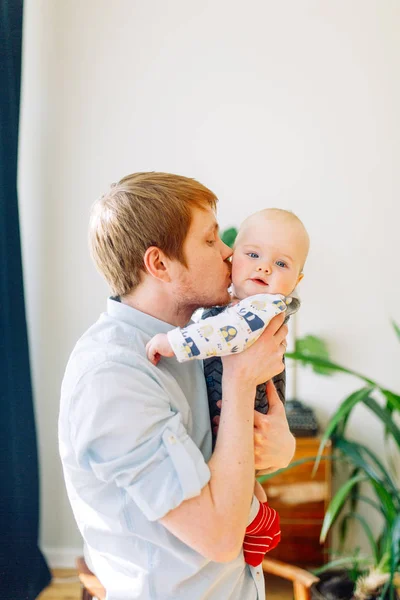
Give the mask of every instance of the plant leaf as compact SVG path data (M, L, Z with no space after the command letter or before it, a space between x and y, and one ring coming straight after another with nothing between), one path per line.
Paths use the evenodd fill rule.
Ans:
M347 481L336 493L332 499L327 509L322 526L320 537L320 543L324 543L328 534L329 530L335 521L338 515L342 509L348 497L351 488L359 482L367 479L364 473L356 476Z
M392 408L390 409L400 412L400 396L389 390L384 389L380 387L380 390L385 397L388 405Z
M228 228L221 233L221 240L227 245L231 248L233 248L234 243L237 236L238 230L234 227L230 227L232 228Z
M374 501L370 498L361 494L356 498L360 501L364 502L368 504L374 508L380 513L381 513L381 508L378 503Z
M315 367L319 367L325 370L335 372L341 372L349 374L357 377L363 380L371 386L374 387L381 387L372 380L354 371L353 371L324 358L318 356L314 356L300 353L295 351L296 352L288 352L285 356L290 359L297 360L305 364L309 364Z
M393 502L392 497L386 489L382 484L374 480L371 481L371 482L377 495L381 502L383 514L388 523L388 526L391 527L393 522L397 515L397 510Z
M350 441L344 438L338 438L335 440L336 448L345 456L352 461L352 463L362 469L368 476L372 480L383 486L391 488L392 494L397 495L398 493L397 489L390 476L384 466L372 451L365 446L359 443ZM364 453L373 461L375 466L380 470L380 475L376 470L364 457Z
M355 512L357 507L358 499L360 491L360 483L359 483L353 487L350 494L350 505L352 512ZM360 466L356 466L353 470L350 475L350 477L353 477L359 474L360 470Z
M356 405L369 395L371 388L367 387L354 392L342 402L338 409L331 418L327 426L321 439L316 461L313 469L312 476L314 476L318 468L321 458L323 450L327 442L333 434L338 425L352 410Z
M329 360L329 353L325 342L321 339L312 335L308 335L301 338L296 339L295 344L295 353L297 354L316 357L323 359ZM332 375L332 370L324 368L323 366L317 364L313 364L312 367L315 372L319 374L328 376Z
M391 581L393 581L394 573L399 569L400 565L400 514L398 514L394 522L391 534L391 556L390 565Z
M261 484L271 479L276 476L293 468L308 462L315 461L317 457L315 455L310 457L305 457L292 462L286 467L278 470L274 472L263 475L258 476L257 479ZM321 460L339 460L332 456L324 456Z
M347 521L351 519L357 520L361 524L363 528L372 550L375 564L379 564L379 552L378 547L375 541L374 536L370 527L365 518L355 512L351 512L344 516L343 521Z
M362 450L379 469L383 476L387 484L392 490L396 496L398 491L396 485L390 475L388 471L378 457L367 447L361 444L358 444Z
M400 449L400 430L392 418L392 414L388 411L381 407L373 398L369 396L363 399L363 403L372 411L378 416L387 429L392 435L396 442Z
M327 563L316 569L312 569L312 573L317 576L327 570L340 566L352 566L356 563L362 565L364 562L365 566L371 564L371 559L368 557L349 556L333 560Z
M393 405L388 402L386 402L385 406L385 410L390 414L391 417L391 419L394 411ZM384 432L385 442L387 441L390 435L390 432L386 426L385 425Z
M363 446L344 439L337 440L337 447L342 452L355 464L361 467L372 486L380 502L380 510L390 528L398 512L398 493L389 492L386 488L388 483L382 481L376 471L364 458L362 454ZM337 495L343 491L349 493L348 482L338 490ZM353 477L352 481L356 480Z
M392 321L392 325L396 333L399 340L400 340L400 328L398 324L393 320Z
M379 547L381 556L382 555L383 557L386 551L387 553L388 543L388 529L385 524L381 532L377 538L377 543Z
M344 548L344 546L348 531L348 520L346 517L349 515L345 515L345 517L341 520L339 530L339 549L340 553L342 553Z
M395 598L395 587L393 582L395 574L399 570L400 562L400 514L398 514L395 519L391 530L387 532L386 538L389 548L386 554L387 560L382 567L382 571L386 572L387 563L389 563L389 567L390 577L383 590L382 591L382 597L386 598L387 591L390 590L390 598Z

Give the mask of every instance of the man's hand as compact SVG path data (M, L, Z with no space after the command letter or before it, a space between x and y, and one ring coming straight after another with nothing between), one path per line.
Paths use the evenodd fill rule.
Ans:
M284 312L273 318L257 341L249 348L244 352L222 357L223 369L223 381L227 378L240 384L250 385L255 387L259 384L263 383L283 371L284 367L283 360L283 356L286 349L286 338L288 331L287 326L283 324L285 317Z
M286 416L285 410L272 381L268 381L267 386L267 394L269 406L269 412L265 415L255 411L254 418L254 437L255 459L255 469L263 471L263 474L267 474L288 466L293 457L296 445L294 437L290 431Z

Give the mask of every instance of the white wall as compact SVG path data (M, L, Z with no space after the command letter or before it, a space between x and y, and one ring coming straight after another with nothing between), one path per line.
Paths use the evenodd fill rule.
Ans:
M132 171L163 170L195 177L213 189L220 197L219 218L222 227L238 223L248 214L268 205L292 209L303 219L311 235L312 248L302 289L303 306L298 320L299 334L312 333L326 338L335 359L399 391L398 346L389 322L391 316L400 322L400 292L398 234L400 219L400 172L397 164L400 153L400 6L397 0L276 1L268 0L230 1L94 0L26 0L25 13L23 88L19 185L28 316L41 466L42 515L41 544L55 563L65 561L81 543L66 497L57 448L57 417L60 382L72 345L105 307L106 287L91 265L87 252L86 233L90 204L112 182ZM299 376L299 396L314 406L323 424L355 381L342 377L324 379L305 372ZM382 432L366 412L360 410L352 424L353 434L382 449Z

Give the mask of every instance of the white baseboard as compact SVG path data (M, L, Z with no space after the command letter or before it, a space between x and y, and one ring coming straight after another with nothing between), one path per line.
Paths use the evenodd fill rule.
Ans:
M75 561L76 557L83 555L83 546L78 548L52 548L46 547L42 548L42 551L45 556L49 566L51 569L58 568L75 568Z

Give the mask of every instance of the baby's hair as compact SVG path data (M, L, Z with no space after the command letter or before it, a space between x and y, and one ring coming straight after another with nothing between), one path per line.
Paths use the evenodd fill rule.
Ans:
M277 208L267 208L256 212L251 215L244 220L241 226L242 227L249 221L253 220L255 218L263 216L268 217L282 221L288 221L292 220L299 223L305 230L304 225L298 216L293 212L288 210Z

